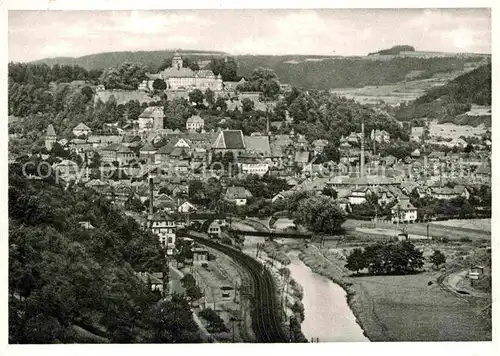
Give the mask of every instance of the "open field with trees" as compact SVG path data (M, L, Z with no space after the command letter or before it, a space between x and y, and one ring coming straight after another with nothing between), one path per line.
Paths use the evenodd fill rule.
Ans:
M476 245L469 247L437 243L416 245L416 248L422 251L424 264L420 273L383 275L356 275L346 269L347 256L364 244L343 243L335 248L329 247L322 248L315 244L311 244L302 247L300 257L313 271L329 278L340 285L347 291L349 304L360 324L371 341L446 341L491 340L491 294L481 298L462 295L451 290L442 284L444 277L449 273L469 267L471 263L488 263L491 251L488 247ZM440 271L436 269L436 260L432 257L437 249L443 254L447 262L439 264Z

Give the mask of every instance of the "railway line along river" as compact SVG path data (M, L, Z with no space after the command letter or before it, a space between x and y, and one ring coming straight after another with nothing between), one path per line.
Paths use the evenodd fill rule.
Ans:
M304 305L305 313L305 317L301 328L304 335L310 340L319 338L319 342L346 342L369 341L363 334L361 327L356 323L356 319L348 305L346 297L346 292L339 286L327 278L313 272L298 257L298 252L293 251L288 254L291 260L291 264L287 266L290 269L292 278L303 287L304 296L302 301Z

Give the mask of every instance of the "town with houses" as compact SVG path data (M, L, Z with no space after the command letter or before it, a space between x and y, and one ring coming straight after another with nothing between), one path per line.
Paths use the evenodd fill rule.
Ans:
M399 114L416 103L363 105L332 93L284 84L271 69L259 67L245 77L224 73L233 63L229 57L193 64L192 54L177 50L156 70L127 81L123 77L140 69L130 62L103 72L98 79L73 79L61 92L57 76L44 90L56 93L25 116L41 129L36 135L22 128L23 95L44 95L18 89L33 78L21 63L9 75L9 202L10 255L16 257L9 271L9 308L16 327L9 337L12 343L90 342L95 343L398 341L440 341L491 340L491 105L452 103L444 110L460 113L446 118L420 116L398 121ZM482 75L491 57L478 58L478 69L461 72L461 76ZM72 296L95 287L101 289L84 302L73 302ZM55 273L75 280L64 285L46 275L44 267ZM76 92L58 107L58 95L72 90ZM81 273L65 267L72 258ZM41 149L28 148L31 142L43 142ZM23 301L33 299L35 314ZM100 119L111 112L117 120ZM116 105L127 108L116 116ZM429 60L448 60L435 54ZM224 69L214 70L218 62ZM313 285L318 277L323 284Z

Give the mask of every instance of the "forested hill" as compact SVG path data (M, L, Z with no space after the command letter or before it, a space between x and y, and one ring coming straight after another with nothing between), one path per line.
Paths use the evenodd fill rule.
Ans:
M401 53L402 52L415 52L415 48L413 46L405 45L398 45L392 47L388 49L384 49L377 52L369 53L369 55L397 55Z
M110 52L94 54L78 57L60 57L50 58L34 61L34 63L45 63L50 66L55 64L66 65L77 65L89 70L96 69L101 70L116 67L125 62L137 63L141 63L153 72L167 59L172 58L176 50L165 50L163 51L138 51L132 52L128 51L118 52ZM189 57L195 60L208 60L213 57L225 55L224 53L215 51L182 50L182 55Z
M420 58L396 57L391 59L379 60L372 56L366 57L314 56L298 55L239 55L234 57L238 65L238 75L249 76L256 67L267 67L274 70L282 82L294 86L312 89L325 89L349 87L362 87L368 85L381 85L397 83L406 79L410 76L414 79L422 79L429 78L438 73L449 72L463 69L467 63L478 63L483 60L484 56L477 55L440 58ZM173 52L167 51L139 52L116 52L95 54L76 58L56 58L39 60L37 63L78 65L88 70L95 69L103 70L112 67L116 67L125 62L140 63L147 67L149 71L156 72L166 60L172 57ZM213 58L228 55L222 52L180 51L182 55L193 61L208 61Z
M132 342L197 342L197 329L186 301L182 298L174 298L171 302L160 301L161 296L135 277L134 272L144 271L157 272L165 269L166 263L157 238L149 232L144 232L134 220L119 213L102 197L84 188L66 190L55 183L52 176L42 181L27 180L22 173L22 161L9 166L9 342L13 343ZM82 221L90 222L95 228L87 231L80 225Z
M443 121L448 121L452 120L457 116L470 110L472 104L490 106L491 102L491 62L456 78L444 85L430 89L425 94L414 101L406 105L401 105L395 113L396 118L400 120L407 120L424 117L437 118Z

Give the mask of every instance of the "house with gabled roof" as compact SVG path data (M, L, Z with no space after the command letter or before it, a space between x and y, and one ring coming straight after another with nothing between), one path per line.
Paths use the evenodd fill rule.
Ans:
M164 110L163 106L151 106L146 108L139 116L137 121L139 129L139 131L148 131L152 130L163 129L164 114Z
M204 119L202 118L198 115L193 115L186 120L186 129L189 131L193 131L202 130L204 127Z
M92 130L88 126L83 123L79 123L73 130L74 137L75 136L77 137L82 136L87 136L91 134Z
M246 205L248 199L253 197L251 193L245 188L240 186L232 186L228 187L226 192L224 196L224 199L231 202L234 202L237 206Z
M233 153L233 156L236 157L240 154L245 151L246 148L243 134L241 130L222 130L217 137L212 147L213 153L215 154L219 153L224 154L227 152Z
M254 153L258 155L263 158L267 158L272 156L271 151L269 140L269 136L244 136L245 148L247 152Z
M167 213L161 212L156 213L148 216L148 225L151 230L154 234L158 235L160 243L166 250L168 255L172 255L175 247L176 233L176 227L175 218Z
M398 203L391 208L392 222L395 223L399 222L400 223L414 223L417 219L417 209L410 203L409 199L401 199Z
M154 162L155 158L155 153L157 152L157 148L154 147L153 144L148 142L141 149L140 147L139 153L140 159L145 159L143 160Z

